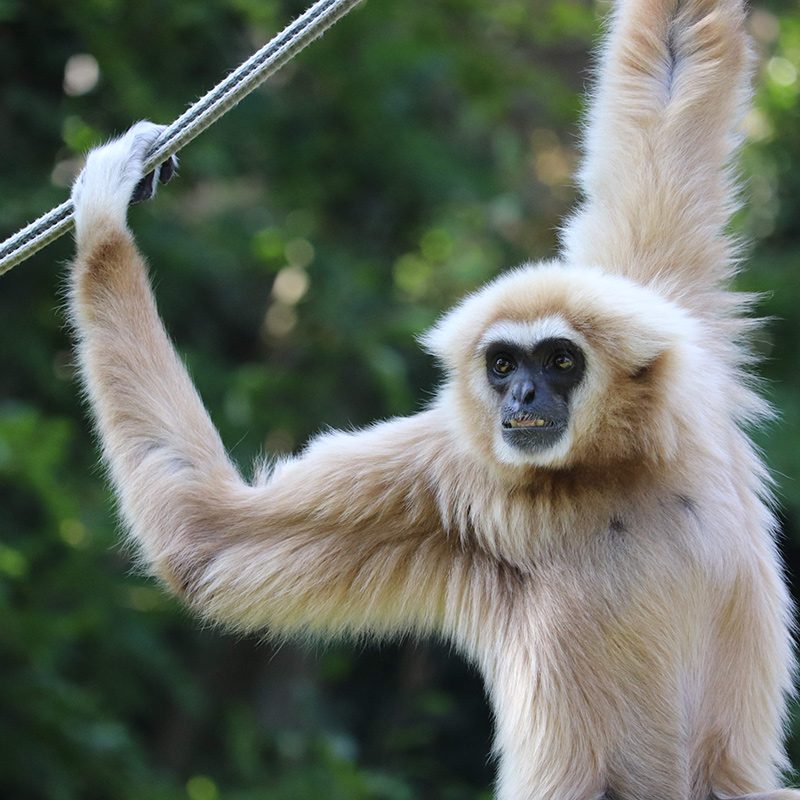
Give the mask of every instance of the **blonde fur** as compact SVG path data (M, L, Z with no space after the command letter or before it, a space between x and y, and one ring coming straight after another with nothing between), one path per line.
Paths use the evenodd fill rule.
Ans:
M740 0L619 0L615 10L588 121L585 160L579 176L586 200L564 228L561 260L512 270L470 296L422 338L444 365L447 381L428 410L355 433L327 433L249 486L232 465L159 319L143 263L125 223L126 204L141 174L141 157L160 129L142 122L124 137L94 152L75 188L78 252L72 273L71 316L77 332L83 374L123 517L148 567L205 617L245 630L334 635L437 634L454 643L484 674L496 716L499 800L702 800L751 794L752 800L796 800L800 793L776 789L786 763L781 738L793 666L789 629L791 609L776 550L766 471L741 428L767 410L744 376L742 300L728 288L735 248L724 230L735 199L727 164L735 145L735 123L748 94L749 52ZM487 385L483 352L488 341L498 337L527 346L551 336L568 337L586 353L586 374L570 400L569 429L557 445L533 455L508 446L500 434L498 399Z

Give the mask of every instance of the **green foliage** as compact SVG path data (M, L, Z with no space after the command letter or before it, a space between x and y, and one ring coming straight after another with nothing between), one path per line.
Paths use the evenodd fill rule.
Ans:
M441 0L423 5L370 0L184 152L180 179L132 216L138 239L152 261L160 307L234 456L246 471L257 457L292 451L322 426L349 426L418 409L436 384L437 371L413 340L444 308L505 266L552 253L556 223L574 199L568 180L576 159L580 96L597 27L596 9L578 0ZM335 798L476 800L490 796L489 722L479 679L454 656L435 645L400 643L362 651L342 646L314 652L229 637L197 626L160 589L131 571L129 555L123 552L76 382L58 292L71 243L63 240L2 278L0 372L0 795L18 800ZM220 0L214 3L105 0L0 0L0 145L5 156L0 182L2 237L64 198L82 150L142 117L167 122L303 8L301 0ZM751 268L741 277L742 288L766 291L761 312L774 318L757 343L769 394L783 415L762 440L778 475L790 566L800 559L800 372L796 352L800 334L797 263L800 252L800 10L777 2L754 9L753 23L762 60L757 110L745 119L747 204L737 224L754 245ZM97 84L66 68L78 54L90 54L100 67Z

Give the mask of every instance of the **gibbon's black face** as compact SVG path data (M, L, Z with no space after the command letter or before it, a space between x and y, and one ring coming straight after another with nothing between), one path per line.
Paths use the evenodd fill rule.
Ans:
M566 431L569 418L569 401L571 393L581 381L585 372L585 359L580 348L569 339L557 338L542 340L531 349L500 341L490 344L486 351L486 367L489 384L501 397L502 438L510 445L523 450L540 450L554 445Z

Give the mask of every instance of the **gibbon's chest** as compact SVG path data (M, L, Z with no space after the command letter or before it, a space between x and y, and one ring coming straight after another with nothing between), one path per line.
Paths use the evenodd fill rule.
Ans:
M474 526L469 534L502 555L485 558L477 569L465 607L483 609L482 621L463 614L466 649L487 656L500 669L521 659L532 677L546 672L550 663L561 672L573 661L586 663L607 652L610 659L658 650L664 635L681 617L702 616L706 611L696 608L697 598L707 598L709 610L725 576L719 574L723 558L716 557L700 526L700 507L688 496L667 493L625 504L576 507L567 515L518 513L495 518L496 527L491 532Z
M495 568L495 577L478 582L489 587L478 637L470 643L484 671L495 706L506 707L505 716L521 705L541 721L551 712L561 717L564 708L571 706L578 715L589 693L596 694L595 708L607 702L622 706L648 683L656 668L664 667L664 656L684 651L693 630L700 639L713 623L720 581L686 546L699 529L682 500L659 515L653 511L642 519L642 511L611 517L603 527L575 530L572 538L552 535L550 546L538 548L539 558L524 568L504 562Z
M462 540L473 542L503 563L519 566L523 572L529 568L534 576L549 572L605 574L645 567L654 559L680 560L681 555L691 561L708 545L707 541L699 547L703 501L689 492L661 486L648 486L633 481L626 487L537 484L512 490L498 487L493 491L478 491L467 497L448 516L457 526Z

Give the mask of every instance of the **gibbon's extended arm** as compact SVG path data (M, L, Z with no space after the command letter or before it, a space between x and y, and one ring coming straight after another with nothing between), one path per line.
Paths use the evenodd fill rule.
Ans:
M735 188L727 165L738 141L736 129L749 94L751 56L744 26L745 9L742 0L617 0L586 125L585 155L578 179L586 200L563 230L564 256L571 263L597 264L643 283L658 282L661 289L700 313L708 312L707 292L718 288L729 276L733 246L723 233L735 203Z
M425 414L384 424L359 434L331 434L318 439L301 458L284 462L260 485L248 486L233 467L181 361L176 354L159 319L143 263L125 223L128 202L140 177L142 154L161 128L142 122L123 137L92 153L75 187L77 256L72 272L71 317L78 334L81 367L124 518L148 566L207 617L245 628L352 630L427 629L441 621L447 575L454 568L452 551L419 476L435 444Z

